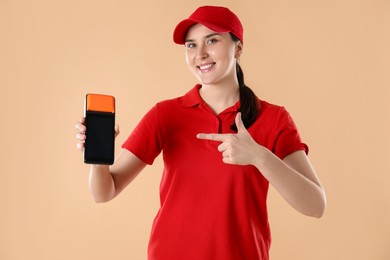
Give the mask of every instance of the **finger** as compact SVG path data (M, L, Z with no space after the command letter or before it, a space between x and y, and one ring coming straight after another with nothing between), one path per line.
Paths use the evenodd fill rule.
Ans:
M225 164L234 164L230 157L223 157L222 160Z
M76 136L76 138L80 141L85 141L86 139L86 135L81 133L77 133Z
M78 121L75 125L75 128L79 130L81 132L85 132L86 131L86 127L83 123L79 122Z
M226 150L222 152L222 157L225 158L229 158L230 156L230 151Z
M237 114L235 118L235 123L237 127L238 132L246 131L246 129L241 117L241 113L240 112L238 113Z
M115 124L115 137L116 137L120 134L119 125L117 124Z
M77 143L76 146L77 149L81 151L85 150L84 149L84 143Z
M197 134L197 136L198 139L207 140L223 142L229 138L231 134L209 134L201 133Z
M219 152L223 152L227 150L227 146L226 142L222 142L217 148Z

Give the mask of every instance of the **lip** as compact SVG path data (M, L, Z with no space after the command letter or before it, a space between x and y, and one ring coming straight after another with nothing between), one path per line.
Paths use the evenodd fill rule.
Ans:
M211 63L201 64L197 66L197 69L203 73L210 71L214 66L215 64L215 62L213 62Z

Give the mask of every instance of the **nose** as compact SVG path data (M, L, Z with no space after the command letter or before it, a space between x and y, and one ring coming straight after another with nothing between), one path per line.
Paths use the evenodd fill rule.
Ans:
M208 57L207 46L206 46L203 44L199 45L198 46L196 56L198 60L202 60Z

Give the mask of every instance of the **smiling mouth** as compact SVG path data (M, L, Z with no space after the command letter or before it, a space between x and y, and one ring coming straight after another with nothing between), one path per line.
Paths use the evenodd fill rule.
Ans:
M216 63L208 63L210 64L205 64L197 66L198 69L202 72L206 72L210 70L215 64Z

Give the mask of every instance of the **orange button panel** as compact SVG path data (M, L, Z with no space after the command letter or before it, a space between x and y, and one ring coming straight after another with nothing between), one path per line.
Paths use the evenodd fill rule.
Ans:
M87 94L86 99L86 111L95 111L102 112L115 113L115 99L113 96L100 94Z

